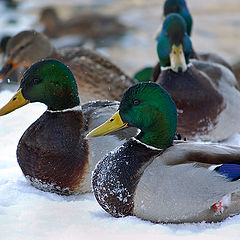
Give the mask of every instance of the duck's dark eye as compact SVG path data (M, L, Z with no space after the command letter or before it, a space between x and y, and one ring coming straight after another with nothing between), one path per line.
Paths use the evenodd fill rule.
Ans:
M38 84L43 80L39 78L38 78L34 78L33 81L34 84Z
M133 101L133 105L137 106L138 105L141 103L138 99L134 99Z

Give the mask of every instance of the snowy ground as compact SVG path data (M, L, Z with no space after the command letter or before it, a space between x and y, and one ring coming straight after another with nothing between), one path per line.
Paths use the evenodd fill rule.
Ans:
M215 224L200 223L198 224L187 224L173 225L155 224L132 217L115 219L103 211L94 198L93 194L86 194L77 196L65 197L59 196L55 194L43 192L32 187L23 176L16 159L16 147L19 140L25 129L42 114L46 107L41 104L34 103L26 106L10 114L0 118L0 239L9 240L13 240L64 239L68 240L77 239L147 239L182 239L187 240L210 239L225 240L230 237L230 239L239 239L240 233L240 216L236 216L228 219L221 223ZM13 93L9 91L2 91L0 94L0 107L9 100ZM239 144L240 138L238 135L231 139L231 144Z
M44 105L35 103L26 106L6 116L0 117L0 239L9 240L43 240L105 239L151 239L162 239L167 240L171 239L196 240L202 239L206 240L211 239L215 240L240 239L240 216L236 216L217 224L205 224L207 223L173 225L155 224L132 217L115 219L103 211L95 200L92 194L87 194L70 197L64 197L40 191L32 187L23 176L16 159L16 149L18 141L27 127L41 115L46 108ZM207 44L209 50L219 50L221 54L231 60L239 57L239 51L234 47L239 40L239 31L235 31L234 24L238 27L239 19L239 0L232 0L226 5L224 0L202 0L201 2L189 0L189 5L195 17L193 39L197 49L203 50ZM157 0L150 3L146 1L142 1L144 5L138 10L128 8L129 1L125 1L127 7L122 8L124 21L139 30L134 38L126 37L122 43L115 46L111 51L105 50L106 54L123 68L128 73L132 73L141 66L155 63L156 55L153 37L160 20L162 1ZM6 12L0 3L1 20L0 25L0 34L13 34L29 27L36 20L36 16ZM8 101L13 94L8 91L1 91L0 96L0 107ZM240 135L235 135L228 142L232 144L240 145ZM18 19L16 25L12 25L10 20ZM227 30L227 34L221 32L223 28ZM140 1L131 1L137 5ZM212 10L210 15L206 9ZM30 4L34 1L27 0ZM49 2L45 0L40 3ZM212 22L212 18L217 20ZM220 33L225 35L220 37ZM205 45L201 43L207 41ZM218 26L221 21L221 27ZM67 2L75 2L71 0Z

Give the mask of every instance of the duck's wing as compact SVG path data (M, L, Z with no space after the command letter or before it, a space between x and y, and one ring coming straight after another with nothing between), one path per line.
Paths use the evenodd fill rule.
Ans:
M86 102L90 100L94 100L98 99L105 100L105 99L112 100L121 100L122 97L125 91L136 82L135 80L130 78L125 74L116 66L105 58L89 50L78 48L74 49L66 49L61 50L61 55L64 55L64 60L65 64L69 66L75 77L78 88L79 95L82 102Z
M214 169L216 172L225 176L230 180L233 181L239 180L240 178L240 164L225 164L218 166Z
M167 165L174 165L188 163L192 163L215 164L240 164L240 147L215 144L195 143L188 142L184 143L176 144L169 148L165 150L164 154L162 156L163 161Z
M184 164L169 166L158 164L159 158L153 161L145 170L138 184L135 194L135 213L145 219L150 219L154 221L173 222L202 221L207 220L212 221L221 220L225 215L220 216L219 219L215 217L212 206L226 196L233 193L238 193L240 190L240 181L230 182L223 176L214 171L211 171L206 168L199 167L195 167L194 164Z
M192 63L194 67L206 74L217 87L218 87L219 83L224 80L224 82L230 86L233 86L239 88L236 78L231 70L223 65L217 63L204 61L193 59L191 59L191 63Z
M77 62L78 58L82 60L87 59L89 59L96 64L100 65L106 69L110 70L116 74L117 74L120 76L124 76L126 81L128 81L132 84L136 83L137 82L133 79L129 77L119 68L108 59L100 54L92 50L84 48L80 48L76 47L77 48L67 48L59 50L59 51L63 57L64 55L65 60L69 62L72 60L74 61L72 62Z
M222 57L219 54L211 52L198 52L197 55L199 60L207 62L215 63L220 64L226 67L230 70L232 70L232 68L230 64Z
M214 145L200 144L188 144L182 143L174 146L165 151L150 164L144 172L138 184L135 195L135 213L143 218L155 221L168 221L172 222L199 221L207 220L212 221L220 220L226 217L224 214L219 217L215 217L214 212L211 208L215 203L222 199L226 195L240 191L240 181L231 182L224 176L219 174L215 171L211 171L207 168L198 166L197 168L194 163L198 162L209 163L239 162L240 156L240 148Z

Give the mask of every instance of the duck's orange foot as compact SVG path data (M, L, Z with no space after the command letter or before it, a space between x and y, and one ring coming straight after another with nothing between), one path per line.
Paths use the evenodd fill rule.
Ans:
M227 194L229 195L226 195L220 200L212 206L212 208L214 212L215 215L220 215L224 212L224 208L229 206L231 202L231 194Z

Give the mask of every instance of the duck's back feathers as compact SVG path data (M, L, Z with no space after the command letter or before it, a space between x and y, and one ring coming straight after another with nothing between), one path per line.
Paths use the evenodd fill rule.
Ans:
M239 147L215 144L209 144L189 142L181 142L176 144L175 144L164 151L164 152L161 156L161 161L166 165L171 166L180 164L195 163L216 164L240 164L240 156Z
M212 83L224 99L224 103L225 107L220 113L217 120L217 125L209 132L209 136L203 139L218 141L225 139L229 137L240 130L240 124L239 126L238 121L240 114L238 110L240 102L240 95L239 88L240 90L239 84L236 79L233 73L227 68L219 64L213 63L208 63L203 61L191 60L194 67L201 71L205 74L210 78Z
M217 53L209 52L198 52L196 56L197 57L193 57L196 59L207 62L220 64L226 67L230 70L232 70L232 68L230 64L223 58L218 54Z
M78 88L79 95L81 98L81 102L93 101L97 99L102 100L108 99L109 100L120 100L125 90L135 83L137 82L130 78L120 70L117 66L112 63L106 58L88 49L80 48L68 48L60 50L56 55L49 56L54 57L62 61L69 66L75 77Z
M239 84L232 71L220 64L214 63L210 63L203 61L199 60L191 59L191 62L195 68L207 75L216 86L218 87L220 82L226 82L224 83L231 85L229 86L234 86L237 88L239 88Z
M105 68L113 71L117 74L122 75L124 75L123 71L117 67L117 66L110 62L107 58L92 50L85 48L81 48L75 47L77 48L71 48L71 52L68 48L61 49L57 51L61 54L60 55L64 56L64 60L71 63L72 62L77 62L75 61L79 59L77 58L86 58L90 59L97 64L99 64L103 66ZM129 80L131 80L130 77Z

